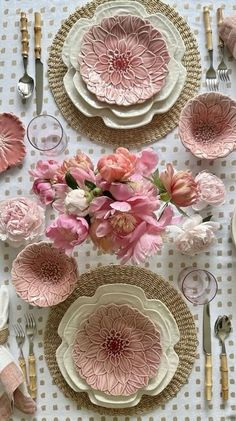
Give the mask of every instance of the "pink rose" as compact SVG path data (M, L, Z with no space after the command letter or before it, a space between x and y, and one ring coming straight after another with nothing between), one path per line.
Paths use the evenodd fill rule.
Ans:
M156 167L158 163L158 156L156 152L151 148L146 148L141 151L141 152L137 154L136 169L136 173L140 174L147 177L148 176L153 172Z
M31 175L35 178L43 179L47 180L51 180L54 176L57 170L60 166L60 165L61 164L54 160L49 160L45 161L39 160L36 165L36 166L35 170L30 170L29 173Z
M45 217L43 208L37 204L34 200L23 197L0 201L0 240L8 242L12 247L21 247L33 241L37 241L44 231L44 227Z
M103 156L98 162L97 167L98 171L103 179L109 182L118 181L123 181L127 180L129 176L135 172L135 166L137 158L136 158L135 154L130 153L126 148L121 147L116 150L116 153L108 155Z
M219 223L210 221L202 223L202 217L196 214L185 220L182 226L182 228L178 226L173 226L169 228L169 240L174 243L177 250L186 255L193 256L202 252L207 251L211 244L215 242L216 238L215 233L220 227Z
M33 184L33 185L32 189L35 194L38 195L41 203L47 205L53 202L53 201L55 197L55 192L50 182L46 181L43 179L36 179Z
M195 177L195 181L198 185L199 195L198 201L192 206L194 210L199 211L203 209L208 205L220 205L224 203L226 193L224 184L221 179L214 175L206 171L202 171Z
M61 214L46 230L46 236L50 238L53 242L55 247L63 250L68 253L70 253L73 251L74 247L84 242L88 235L89 226L87 222L84 218L72 216L72 215Z
M191 205L195 203L198 199L198 187L190 171L181 171L174 173L173 165L169 163L165 171L160 174L160 179L170 197L171 202L176 205L182 207L186 207Z

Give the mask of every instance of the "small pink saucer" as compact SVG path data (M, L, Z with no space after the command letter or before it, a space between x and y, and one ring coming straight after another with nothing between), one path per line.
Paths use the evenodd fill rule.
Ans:
M9 167L14 166L20 163L23 159L26 153L24 142L25 129L21 121L18 117L13 114L7 113L2 113L0 116L0 173L4 171Z

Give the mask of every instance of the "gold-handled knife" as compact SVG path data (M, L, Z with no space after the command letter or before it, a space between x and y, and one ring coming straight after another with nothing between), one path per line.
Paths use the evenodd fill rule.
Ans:
M35 16L34 30L35 36L35 70L36 92L36 110L38 116L41 112L42 110L43 96L43 64L41 61L41 15L38 11L37 13L36 11Z
M205 396L207 401L210 401L212 397L212 364L211 343L211 335L210 314L210 307L209 303L205 303L207 304L204 304L203 315L203 347L205 354Z

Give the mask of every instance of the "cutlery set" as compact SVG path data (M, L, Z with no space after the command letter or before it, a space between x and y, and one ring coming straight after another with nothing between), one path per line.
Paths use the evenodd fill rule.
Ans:
M19 80L17 88L19 94L24 102L33 94L34 88L34 80L27 72L29 49L28 21L25 13L21 12L20 24L22 49L22 54L24 70L24 74ZM43 64L41 61L41 14L36 11L35 15L34 28L34 33L35 35L34 40L35 48L34 46L35 58L35 78L36 84L35 88L36 92L36 111L38 116L42 112L43 95Z
M36 323L33 315L30 313L25 315L25 330L24 332L23 326L19 323L14 326L15 335L20 354L18 360L20 366L22 370L28 389L30 395L33 399L37 399L37 394L36 371L36 362L34 352L34 338L36 331ZM28 365L28 374L27 371L25 358L23 352L23 347L25 340L25 331L27 336L29 344Z
M219 37L219 43L218 45L221 52L221 60L218 66L216 71L213 65L213 50L212 29L210 19L210 12L209 7L205 6L203 9L204 23L205 27L206 39L206 44L209 55L210 65L206 73L206 86L209 91L218 91L219 87L219 79L224 82L229 82L230 80L229 75L229 71L225 63L224 56L224 44L223 40ZM223 13L222 8L217 8L217 22L218 30L223 21Z
M225 340L228 336L232 329L231 326L231 322L228 316L224 315L218 317L215 323L214 330L216 335L219 339L222 347L222 351L220 355L220 359L221 383L221 396L224 401L228 400L228 370L227 357L225 345ZM203 310L203 348L205 355L205 397L207 401L210 401L212 397L212 359L211 336L210 311L210 303L205 303Z

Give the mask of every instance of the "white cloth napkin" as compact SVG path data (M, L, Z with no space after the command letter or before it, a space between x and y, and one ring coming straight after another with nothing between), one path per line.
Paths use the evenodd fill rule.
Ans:
M12 355L4 345L0 345L0 421L7 421L12 414L14 407L27 414L34 414L37 406L28 393L26 383L25 383L23 374L17 362ZM9 293L7 287L3 285L0 288L0 331L7 328L9 305Z

